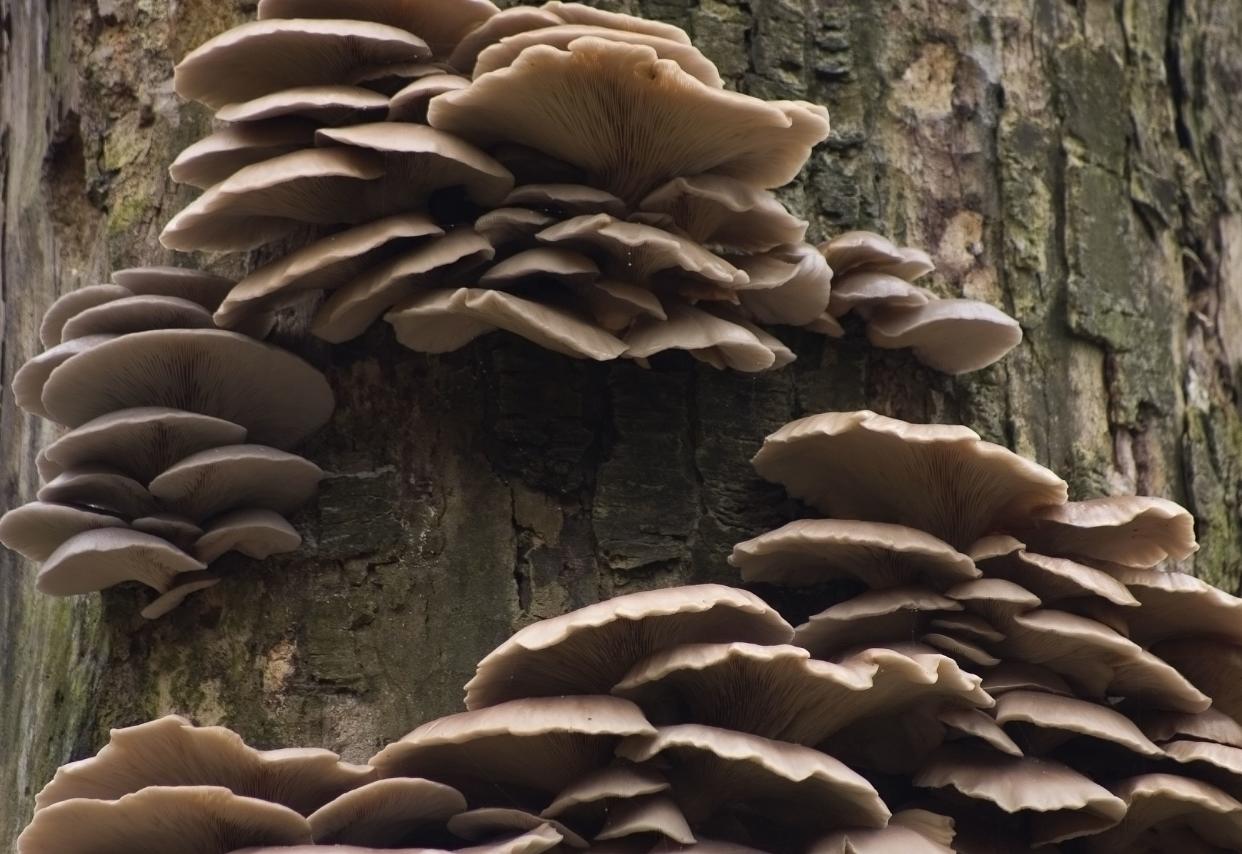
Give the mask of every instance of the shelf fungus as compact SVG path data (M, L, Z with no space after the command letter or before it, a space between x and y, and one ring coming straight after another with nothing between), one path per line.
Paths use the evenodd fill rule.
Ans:
M43 482L34 501L0 516L0 543L41 564L36 587L58 597L101 590L131 580L145 585L158 595L141 612L150 619L168 612L193 593L218 584L223 576L207 567L231 550L258 560L297 549L302 539L285 517L313 499L322 473L313 463L288 451L322 426L331 415L335 399L324 375L296 355L258 339L271 328L271 310L255 312L235 331L218 328L213 317L235 285L234 280L181 268L154 267L117 271L110 282L70 292L52 304L44 317L40 338L48 349L27 361L14 376L14 398L24 410L69 428L40 451L35 462Z
M818 248L807 240L808 223L793 215L772 191L795 180L830 128L825 108L802 101L767 100L729 90L716 66L678 26L559 0L501 10L486 0L383 0L262 0L257 17L198 46L177 65L173 81L177 94L212 108L221 128L183 151L169 170L173 179L203 189L202 195L168 222L161 241L180 250L247 251L311 228L310 242L270 261L241 280L216 311L215 323L230 330L298 299L315 309L311 332L332 343L356 338L382 318L404 346L426 353L449 352L498 330L575 358L603 361L626 358L644 365L660 353L678 350L717 368L757 373L791 363L795 353L767 327L792 326L831 336L845 334L836 317L855 307L869 318L869 335L876 346L908 348L936 369L957 374L989 365L1018 343L1022 332L1011 318L982 302L937 298L910 282L933 269L929 256L870 234L849 233ZM482 246L476 251L450 253L443 242L466 231ZM850 274L850 289L834 297L834 268ZM558 251L578 253L570 268Z

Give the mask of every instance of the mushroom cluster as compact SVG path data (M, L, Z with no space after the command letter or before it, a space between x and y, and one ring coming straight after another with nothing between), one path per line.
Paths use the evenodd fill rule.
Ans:
M794 179L830 128L824 107L798 101L768 101L727 90L716 68L678 27L559 0L499 10L487 0L260 0L257 20L231 29L194 50L175 69L175 91L214 110L222 128L184 151L171 166L171 177L205 191L167 224L161 241L178 250L246 251L310 230L310 238L240 281L215 312L217 324L230 329L293 302L314 302L312 332L331 343L353 339L383 316L403 345L422 352L449 352L490 331L504 330L579 359L646 359L665 350L681 349L716 367L755 372L788 364L795 356L763 326L782 323L840 335L830 297L836 256L857 276L911 278L931 269L926 258L870 236L859 253L831 242L821 251L805 241L807 223L793 216L771 191ZM870 324L872 338L883 347L912 347L925 362L955 373L990 364L1021 338L1016 322L974 301L934 300L912 285L902 298L881 298Z
M193 593L220 581L209 565L230 551L261 559L298 548L301 538L285 517L313 497L323 472L313 463L287 450L321 427L331 415L335 400L325 377L301 358L251 336L266 334L271 316L255 316L238 332L217 328L211 315L236 283L228 279L181 268L138 268L115 272L110 283L80 288L58 299L45 313L39 336L46 349L17 370L12 384L15 401L25 410L69 429L39 452L36 463L43 482L35 500L0 516L0 543L41 565L36 584L43 593L66 597L100 590L127 581L139 581L159 594L142 612L147 618L161 617Z
M731 560L747 583L798 587L811 598L830 581L839 589L834 601L795 630L793 643L818 661L837 665L879 650L949 656L991 696L976 708L879 709L818 744L876 783L891 804L922 807L954 818L958 851L1218 852L1242 849L1242 670L1242 601L1161 563L1185 559L1197 548L1190 513L1164 499L1130 496L1069 502L1066 484L1055 474L959 426L914 425L865 411L816 415L793 422L769 436L753 461L758 472L827 517L798 520L735 547ZM757 682L732 696L748 698L772 684Z

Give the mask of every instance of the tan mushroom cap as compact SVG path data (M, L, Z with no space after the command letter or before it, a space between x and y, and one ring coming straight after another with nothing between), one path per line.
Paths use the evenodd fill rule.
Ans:
M432 289L416 295L401 303L384 317L392 327L399 343L414 351L428 353L446 353L462 348L478 337L496 330L490 323L475 318L463 304L465 297L465 289Z
M163 594L178 574L206 569L204 565L163 539L137 531L118 528L100 528L79 533L62 543L42 565L36 579L36 587L41 593L63 597L99 591L127 581L138 581Z
M384 181L362 186L359 190L368 196L367 207L387 212L407 209L434 191L449 187L463 187L471 200L487 206L499 204L514 186L514 177L503 165L478 148L452 135L425 125L392 121L385 121L340 128L325 128L316 132L318 145L334 144L376 152L384 156L386 174Z
M949 739L960 740L967 738L976 738L998 751L1007 755L1020 757L1024 755L1023 751L1001 727L991 715L979 709L958 707L947 707L941 709L936 716L938 721L950 729Z
M640 201L639 210L668 214L687 235L700 243L723 246L733 251L751 252L766 251L783 244L795 244L803 242L808 224L789 213L772 193L725 175L702 174L688 177L677 177L658 187Z
M333 84L325 85L298 86L262 95L254 99L226 105L217 110L216 119L227 122L253 122L286 117L306 118L321 124L334 125L360 122L368 118L382 117L388 109L388 98L381 94L358 86Z
M1139 710L1134 713L1135 721L1143 732L1154 741L1163 743L1180 738L1199 740L1242 748L1242 725L1231 717L1217 709L1211 708L1203 712L1194 714Z
M96 335L118 335L155 329L194 328L210 328L214 326L211 314L195 302L176 297L143 295L120 298L82 311L66 321L62 330L62 339L69 340Z
M308 818L313 838L318 846L351 845L373 847L390 847L401 844L427 826L439 828L452 816L465 810L468 804L462 794L448 785L420 778L396 778L374 781L341 794L312 813Z
M472 29L498 13L497 7L488 0L370 0L261 0L258 7L258 19L307 18L364 20L396 27L418 35L425 40L434 57L446 57L457 43Z
M448 59L449 65L467 75L472 75L475 63L482 50L506 37L530 30L565 24L564 19L552 12L528 6L519 5L504 10L484 21L463 36L452 49Z
M938 299L913 308L888 308L871 315L867 328L869 341L875 346L887 349L912 349L914 356L922 363L944 373L955 375L982 369L997 362L1022 341L1022 329L1016 320L990 304L968 299Z
M114 469L97 465L86 465L79 468L68 469L40 488L37 494L39 501L60 504L73 504L98 509L128 518L142 516L155 511L157 502L142 484Z
M619 739L631 735L655 733L636 705L610 696L525 698L438 719L420 727L376 754L370 761L382 777L420 776L446 783L463 792L471 804L482 806L499 800L508 807L531 799L542 803L574 781L608 764Z
M1242 600L1188 574L1180 572L1116 567L1110 574L1117 582L1126 586L1142 607L1127 613L1127 624L1134 641L1147 645L1174 638L1212 636L1242 644Z
M456 854L541 854L558 848L562 840L559 834L546 824L530 832L504 840L483 845L451 849ZM379 849L349 845L322 846L318 845L298 845L298 846L267 848L247 848L238 850L233 854L374 854L385 850L402 854L451 854L446 849L422 848Z
M1125 803L1106 789L1058 762L1034 757L1015 758L979 747L955 745L940 750L915 777L914 785L926 788L951 788L969 798L990 802L1006 813L1029 813L1032 841L1039 846L1097 833L1116 824L1126 812Z
M913 308L927 304L933 297L928 291L899 277L883 273L863 271L834 276L829 312L836 318L855 311L868 317L874 308Z
M1129 718L1107 706L1074 697L1061 696L1040 691L1016 690L1002 694L997 700L994 714L996 721L1003 725L1014 723L1028 724L1041 730L1059 731L1062 735L1053 739L1038 739L1046 747L1065 740L1075 735L1083 735L1117 744L1137 754L1159 758L1165 753L1143 733Z
M570 285L588 285L600 277L599 266L587 256L575 251L553 247L538 247L519 252L495 264L479 277L479 284L486 287L504 288L523 279L535 277L545 277Z
M133 296L132 292L125 288L115 284L101 284L78 288L59 297L45 312L40 329L40 342L46 347L53 347L63 342L62 329L67 321L83 311L121 298Z
M819 253L807 243L775 247L764 256L757 256L786 269L781 282L770 289L749 287L738 294L741 305L759 322L803 326L816 324L823 315L827 306L832 286L832 273ZM735 263L750 277L752 287L757 280L757 271L754 265L734 258Z
M809 651L818 658L827 658L851 648L862 648L878 645L887 645L914 637L924 623L934 614L962 610L963 606L955 600L929 590L915 587L901 587L867 592L835 605L816 615L796 629L793 642Z
M412 81L398 91L391 97L386 117L388 121L401 122L420 122L424 120L430 100L440 94L465 88L470 84L469 78L455 74L441 73L424 76Z
M896 276L911 282L933 271L935 266L925 251L908 247L898 247L885 237L874 233L862 231L849 231L841 234L819 246L829 264L839 276L852 272L876 272Z
M167 508L198 522L238 508L270 510L286 516L313 498L324 472L313 462L294 454L261 445L244 444L226 446L199 452L182 460L151 481L149 489Z
M612 800L623 800L666 792L671 786L656 770L644 766L612 765L589 774L570 784L540 813L548 818L560 818L588 807L599 805L607 806Z
M316 313L311 329L316 336L334 343L340 343L360 335L388 309L404 300L417 295L421 288L438 284L448 275L491 259L496 252L486 239L469 228L458 228L440 237L431 239L376 267L365 271L335 291Z
M341 794L375 778L373 768L345 763L333 752L317 749L254 750L231 730L218 726L196 727L183 717L171 715L139 725L111 730L109 742L96 756L64 765L36 797L35 806L39 812L57 803L74 799L114 800L149 786L185 787L220 786L239 795L270 801L305 814Z
M858 829L834 832L815 842L807 854L953 854L955 834L953 819L921 809L907 809L894 814L887 829Z
M172 513L155 513L150 515L133 519L130 524L136 530L163 538L183 549L192 544L204 532L200 527L187 518Z
M1137 606L1139 602L1121 581L1104 571L1064 558L1049 557L1026 550L1023 544L1015 539L1004 535L989 535L971 546L969 553L988 575L1011 581L1033 591L1044 603L1084 596L1097 597L1119 606Z
M159 596L142 609L139 614L145 619L150 620L159 619L177 608L192 594L216 585L222 580L219 576L206 575L186 581L174 581L175 586ZM196 572L192 575L198 576Z
M152 267L129 268L113 272L112 280L137 295L173 296L194 302L213 313L235 283L231 279L198 270L178 267L155 266Z
M535 235L555 222L554 218L541 212L524 208L515 208L505 207L494 209L479 217L474 224L474 230L486 238L494 247L514 243L533 244Z
M484 807L461 812L449 818L446 825L449 832L464 840L474 842L484 842L518 833L531 831L543 826L549 826L561 836L562 843L570 848L585 849L589 847L587 841L560 822L540 817L520 809L497 807Z
M589 25L624 31L643 33L688 44L690 40L688 35L680 28L674 25L630 15L603 10L577 2L560 2L560 0L550 0L542 5L541 9L554 14L568 24Z
M508 207L535 209L543 213L555 213L561 216L573 217L603 213L618 218L626 214L626 207L623 201L605 190L587 185L563 183L527 183L515 187L502 203Z
M1022 690L1032 690L1072 697L1073 692L1062 676L1043 666L1024 662L1012 661L1004 661L999 665L982 672L982 688L991 695L997 697L1009 691Z
M1228 642L1211 639L1179 639L1165 641L1155 645L1152 650L1211 699L1212 706L1237 721L1242 721L1242 647ZM1186 712L1202 712L1205 708L1179 708L1163 706L1167 709Z
M985 619L973 614L957 613L939 615L931 619L928 623L928 628L936 632L979 642L990 643L1003 640L1004 634L996 629L992 624Z
M651 48L659 59L675 62L684 72L707 86L722 88L724 84L717 67L692 44L643 33L585 24L568 24L542 28L508 36L479 53L473 71L474 78L511 66L523 51L535 45L545 45L564 50L577 38L594 37L625 44L640 45Z
M52 373L71 358L92 348L113 340L115 336L100 335L75 339L57 345L33 357L18 368L13 377L11 387L15 403L27 413L52 420L57 420L51 414L42 399L43 392Z
M865 779L834 758L810 748L707 726L691 724L659 728L654 734L627 737L616 750L619 756L637 762L660 761L673 784L672 793L693 826L725 808L752 811L778 822L793 822L801 829L828 829L841 826L884 827L891 813L873 787Z
M995 626L1007 625L1013 617L1039 607L1041 600L1037 596L1018 584L1003 579L986 576L961 583L945 592L948 597L962 604L965 609L973 613L981 614Z
M1193 516L1179 504L1160 498L1141 496L1117 496L1069 503L1043 508L1034 513L1031 525L1020 533L1034 550L1082 557L1141 568L1153 566L1166 559L1182 560L1197 550Z
M35 501L15 508L0 516L0 543L30 560L38 562L44 561L69 539L87 531L109 528L126 528L125 521L115 516L74 507Z
M688 643L743 642L762 644L789 643L793 631L777 612L753 594L720 585L708 584L647 591L621 596L525 627L482 659L466 688L466 708L477 709L520 697L607 693L639 660L667 648Z
M236 551L253 559L262 560L273 555L295 551L301 544L302 538L283 516L271 510L256 508L247 508L226 513L213 519L207 530L194 541L191 551L197 559L208 565L228 551Z
M612 692L638 704L656 725L690 721L799 744L815 745L857 720L935 701L967 706L991 707L992 699L979 688L979 678L964 672L944 656L911 656L878 647L851 656L839 663L811 660L808 651L792 645L690 644L662 651L637 664Z
M352 73L343 81L351 85L358 85L389 96L393 96L412 81L428 76L443 74L453 70L447 63L437 62L403 62L369 66Z
M1202 712L1213 702L1186 679L1184 662L1163 660L1097 621L1053 609L1040 609L1018 615L1002 628L1007 639L996 647L1006 657L1042 665L1064 676L1082 692L1091 697L1120 696L1146 702L1150 707L1185 712Z
M110 412L139 407L167 407L211 416L246 428L249 441L279 447L293 446L327 422L335 405L332 391L323 375L296 355L240 334L219 330L159 330L131 334L105 341L75 356L53 371L44 388L44 402L52 419L75 428Z
M598 185L633 203L673 177L707 172L725 174L764 188L785 184L798 173L814 145L828 136L827 114L823 108L795 102L768 102L705 85L668 60L660 60L652 48L585 36L570 43L566 51L549 46L528 47L509 67L479 77L470 88L438 97L429 107L430 124L484 145L503 140L525 145L590 172ZM618 139L640 141L624 150L624 160L619 159Z
M1000 446L982 441L975 432L960 426L912 424L865 411L823 413L793 421L769 436L752 462L761 476L785 486L789 492L828 516L901 524L927 532L962 550L1010 519L1023 517L1036 507L1065 502L1069 487L1051 471Z
M237 795L224 788L210 786L149 787L114 800L72 799L41 809L17 840L19 854L169 854L226 854L244 846L291 845L310 842L309 826L304 818L284 806Z
M651 316L639 317L625 337L628 357L644 359L669 350L685 350L695 358L721 370L726 368L749 373L765 371L785 363L786 354L779 354L770 344L755 334L755 328L696 307L670 301L664 307L666 319Z
M647 317L666 320L667 313L658 296L646 289L633 284L613 279L603 279L578 294L597 323L605 329L614 333L624 333L638 318Z
M1114 785L1112 790L1126 803L1126 815L1117 827L1093 840L1093 850L1103 852L1155 852L1172 850L1144 844L1144 834L1167 827L1189 829L1197 842L1215 845L1226 851L1235 851L1242 848L1242 804L1214 786L1195 780L1169 774L1145 774Z
M245 427L207 415L162 407L140 407L112 412L89 421L62 436L44 449L47 474L54 476L66 470L92 464L108 465L124 472L142 483L147 483L174 463L196 452L214 447L242 443L246 437Z
M337 83L351 72L364 66L421 60L430 54L427 44L411 32L367 21L296 19L254 21L237 26L208 41L187 55L174 69L174 89L183 99L199 101L214 109L294 87Z
M444 235L444 231L425 213L408 213L381 218L316 241L292 252L250 274L236 284L216 311L215 321L224 326L231 326L254 312L272 309L291 302L306 291L334 289L348 283L374 261L412 241Z
M1000 663L1000 659L977 644L958 635L953 635L940 632L930 632L920 637L920 641L935 650L974 667L990 667Z
M772 583L788 586L812 585L839 578L856 578L872 588L919 585L942 589L956 583L979 577L980 573L971 559L937 538L918 530L892 524L830 519L799 520L734 546L729 562L740 570L743 581Z
M604 827L593 837L595 841L617 840L640 835L658 835L673 844L690 845L696 842L696 838L675 800L667 795L654 795L625 800L617 803L609 809Z
M170 220L159 238L166 248L185 250L242 251L256 248L290 233L301 223L333 224L357 222L395 212L372 209L361 189L385 174L380 156L370 151L336 148L299 150L244 167L204 193Z
M199 140L182 151L169 167L169 175L176 182L206 189L222 181L246 166L312 146L317 125L311 122L291 119L247 124L225 128Z
M1242 788L1239 784L1242 773L1242 749L1230 746L1194 740L1175 740L1163 745L1165 754L1172 759L1183 764L1201 763L1200 767L1208 766L1208 773L1215 778L1222 787L1236 791Z

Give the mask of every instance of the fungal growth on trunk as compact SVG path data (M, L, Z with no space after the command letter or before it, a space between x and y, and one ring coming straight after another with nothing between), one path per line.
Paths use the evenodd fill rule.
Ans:
M214 110L221 129L186 149L170 168L172 179L204 189L203 194L168 223L161 240L172 249L234 252L255 249L309 226L312 242L271 261L238 282L215 312L218 325L234 329L295 301L313 308L312 333L330 342L349 341L383 317L403 345L429 354L453 350L498 329L575 358L647 360L666 350L682 350L715 367L752 372L782 367L795 356L768 326L795 326L830 335L845 334L837 318L852 310L866 318L868 335L878 347L907 348L934 369L956 374L990 365L1022 339L1017 323L993 307L970 300L942 299L910 282L934 269L928 255L868 234L848 233L817 248L806 240L808 224L789 212L773 191L793 181L830 130L825 108L801 101L770 101L726 89L718 69L678 27L559 0L501 10L486 0L462 2L262 0L257 18L199 45L176 66L175 91ZM846 289L836 297L834 272Z
M335 402L323 374L292 353L256 339L270 329L271 314L257 313L240 326L250 334L218 328L212 317L235 284L232 280L180 268L143 268L118 271L111 283L78 289L57 300L45 314L40 337L49 349L27 362L14 377L14 395L20 407L68 429L40 451L36 463L44 483L35 500L0 516L0 543L41 564L36 583L39 591L58 596L78 595L132 580L151 588L156 596L141 613L151 618L165 614L188 596L221 580L209 566L231 551L259 559L296 550L302 539L285 518L314 498L322 472L315 464L286 450L302 442L329 419Z

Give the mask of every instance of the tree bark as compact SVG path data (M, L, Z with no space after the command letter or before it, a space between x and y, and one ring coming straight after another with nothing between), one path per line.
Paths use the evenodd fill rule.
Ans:
M815 239L852 227L871 228L931 250L940 268L931 287L1000 304L1022 322L1027 341L998 366L955 381L922 368L906 353L871 350L855 329L840 343L782 330L800 356L791 368L757 377L717 372L682 358L659 359L653 369L575 362L496 335L455 354L429 358L401 349L384 327L347 346L323 348L286 322L279 335L328 372L340 400L334 421L304 451L329 472L317 504L295 519L306 540L300 553L259 563L236 559L225 581L159 622L142 621L134 590L57 601L34 592L32 565L0 554L0 792L0 843L9 843L29 818L33 797L59 764L97 750L109 729L174 711L239 730L252 744L326 746L358 761L430 716L456 711L475 661L518 626L619 592L692 580L737 580L725 559L732 544L792 517L798 510L747 464L765 434L800 413L864 407L911 420L962 423L1059 471L1079 498L1117 491L1167 495L1195 511L1201 543L1193 571L1230 590L1242 579L1242 123L1235 106L1242 79L1242 4L1201 0L639 0L622 8L685 26L736 88L769 98L802 98L828 104L835 130L785 197L811 221ZM157 244L160 227L193 196L165 176L172 157L209 128L206 110L180 104L171 91L171 65L199 42L254 15L253 1L0 0L4 60L0 115L0 296L3 300L0 502L5 509L31 499L38 485L34 456L55 431L16 409L7 382L38 349L38 320L53 298L129 265L190 262L237 275L255 258L176 258Z

